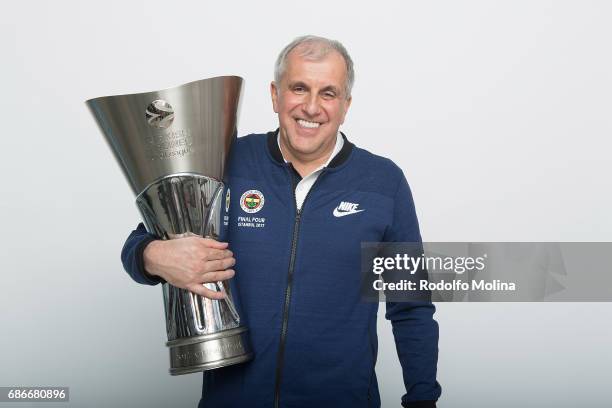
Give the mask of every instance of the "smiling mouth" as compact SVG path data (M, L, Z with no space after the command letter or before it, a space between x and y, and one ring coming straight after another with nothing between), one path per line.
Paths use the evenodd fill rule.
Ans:
M301 127L306 128L312 129L317 128L320 126L320 123L316 122L312 122L302 119L296 119L297 122Z

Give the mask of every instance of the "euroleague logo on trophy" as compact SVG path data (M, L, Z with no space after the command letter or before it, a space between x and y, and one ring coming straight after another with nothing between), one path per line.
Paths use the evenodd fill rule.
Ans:
M175 112L173 107L166 101L162 99L156 99L148 105L145 111L145 115L148 125L159 131L146 135L145 140L149 143L148 150L149 159L153 160L179 158L194 153L194 139L191 130L188 128L170 129L175 117Z
M257 190L248 190L241 196L240 203L242 210L248 213L256 213L262 209L265 201L263 194Z
M148 124L153 127L163 129L168 128L172 123L174 119L174 111L171 105L167 102L163 100L159 99L155 100L148 105L145 113Z

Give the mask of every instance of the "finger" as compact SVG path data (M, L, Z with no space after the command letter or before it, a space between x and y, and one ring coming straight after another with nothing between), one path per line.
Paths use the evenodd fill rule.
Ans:
M225 249L229 246L227 242L220 242L213 239L207 238L203 238L201 241L204 246L208 248L220 249L221 250Z
M209 289L204 286L195 284L188 288L189 291L196 294L210 299L217 300L223 299L226 297L226 293L223 291L214 291Z
M203 279L202 283L210 283L227 280L232 278L235 274L235 272L232 268L227 270L215 272L210 272L203 274L202 279Z
M233 253L229 250L210 249L207 256L205 260L219 260L232 257Z
M223 258L225 259L221 260L222 264L222 266L221 270L225 270L232 267L236 264L236 262L235 258L231 257L227 258Z
M235 258L231 257L232 258L226 258L217 260L207 261L204 263L203 268L204 273L211 272L222 271L231 267L235 265Z

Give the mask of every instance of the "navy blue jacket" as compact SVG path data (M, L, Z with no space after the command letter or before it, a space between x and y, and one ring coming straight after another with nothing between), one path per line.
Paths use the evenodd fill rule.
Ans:
M319 177L305 200L301 211L296 211L294 190L300 176L282 158L276 139L276 132L238 138L233 147L226 178L231 194L228 216L227 239L236 259L235 274L232 284L244 323L249 329L255 357L251 362L205 372L200 407L380 407L380 400L375 371L377 348L376 324L378 304L360 301L360 242L420 242L421 238L411 192L402 171L393 162L356 147L346 139L343 148ZM441 390L436 378L438 346L438 326L433 317L436 308L429 302L386 303L386 316L391 322L406 389L402 402L405 407L434 407ZM160 281L145 273L141 251L154 237L147 233L141 224L128 238L122 252L123 265L135 281L154 285ZM246 213L240 202L242 194L255 189L263 198L256 213ZM333 212L342 202L356 204L359 212L337 218Z

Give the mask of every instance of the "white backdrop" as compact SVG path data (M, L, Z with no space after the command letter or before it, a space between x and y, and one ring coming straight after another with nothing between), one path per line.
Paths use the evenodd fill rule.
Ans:
M268 92L275 55L295 36L311 33L341 40L352 54L356 67L354 100L343 130L355 144L391 158L403 168L413 190L424 241L611 241L612 233L610 178L612 59L610 51L612 4L604 1L490 1L264 2L101 1L6 2L0 15L2 172L1 207L0 385L70 385L72 407L130 406L134 407L195 406L202 385L200 375L168 376L160 289L135 285L121 268L119 254L124 239L139 220L132 194L83 101L101 95L150 91L216 75L237 74L246 78L238 133L264 132L277 127ZM441 327L439 377L444 392L439 407L602 407L611 404L609 379L612 306L604 303L490 304L439 304L437 317ZM384 407L397 407L404 389L389 324L379 320L380 353L377 369Z

